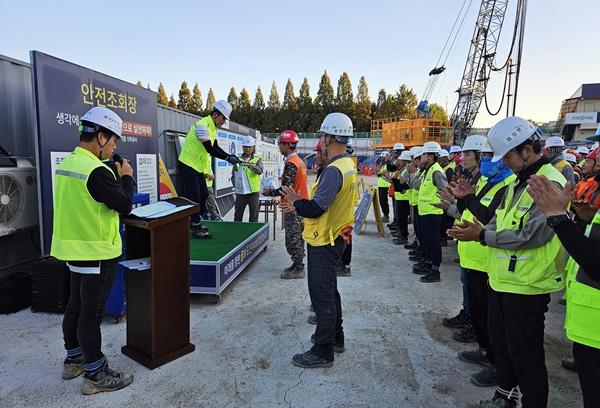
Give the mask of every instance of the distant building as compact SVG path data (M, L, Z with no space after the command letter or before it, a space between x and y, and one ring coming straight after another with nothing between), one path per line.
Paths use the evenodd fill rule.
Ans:
M566 141L584 141L586 137L594 134L599 126L600 120L600 83L582 84L572 96L562 102L560 111L556 126L556 131L560 133Z

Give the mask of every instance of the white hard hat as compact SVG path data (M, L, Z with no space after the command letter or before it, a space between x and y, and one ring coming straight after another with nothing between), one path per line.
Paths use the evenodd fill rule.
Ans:
M580 146L577 148L577 152L581 154L585 154L585 155L589 154L590 151L589 150L586 146Z
M482 153L493 153L493 151L486 137L486 142L485 144L480 151Z
M393 147L393 150L405 150L405 148L403 144L401 143L395 143Z
M230 119L230 116L233 109L232 105L228 102L224 100L218 100L214 105L214 109L215 109L219 112L228 120Z
M461 152L461 148L459 146L453 145L455 146L451 146L449 153L451 154L455 153L459 153Z
M255 147L256 143L254 138L250 136L246 136L244 139L242 146L245 147Z
M86 121L100 126L105 128L117 135L118 138L121 138L122 134L123 120L116 113L109 109L104 107L92 107L81 119L82 121Z
M545 145L546 148L557 147L564 147L565 145L564 141L561 137L557 136L551 136L546 140Z
M469 135L465 140L462 147L461 152L469 151L480 151L485 146L487 142L487 137L480 135Z
M351 119L346 115L342 113L338 112L334 112L327 115L324 119L318 132L324 133L338 138L341 138L337 140L344 143L346 138L353 136L353 125Z
M574 154L565 152L563 154L563 158L568 162L572 163L576 163L577 161L577 160Z
M446 149L442 149L440 152L439 156L441 157L445 157L447 158L449 157L449 153Z
M513 116L502 119L491 128L488 133L488 141L494 153L494 157L492 158L492 162L500 161L509 151L515 148L536 134L537 128L531 123L521 117Z
M439 155L441 150L442 150L440 145L436 142L431 141L429 142L424 143L422 153L428 153L437 154Z
M400 154L399 159L400 160L410 161L412 157L410 151L405 150Z
M420 146L415 146L410 149L409 152L411 154L412 158L416 158L422 155L423 152L422 151L423 148Z

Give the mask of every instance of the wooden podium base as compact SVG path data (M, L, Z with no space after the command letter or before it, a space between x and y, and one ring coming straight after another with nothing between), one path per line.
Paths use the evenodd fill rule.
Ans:
M153 359L138 351L132 347L126 345L121 348L122 353L146 367L150 369L154 369L165 364L194 351L195 349L195 344L190 343L185 346L177 350L171 352L163 356Z

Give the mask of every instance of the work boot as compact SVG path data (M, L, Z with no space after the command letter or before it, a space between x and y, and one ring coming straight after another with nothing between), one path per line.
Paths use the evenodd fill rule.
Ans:
M401 237L397 239L392 240L395 245L404 245L408 243L408 239L404 237Z
M195 239L210 239L213 237L212 236L209 231L205 227L201 226L196 226L192 227L192 237Z
M463 351L458 354L459 359L466 362L475 364L479 364L486 367L491 364L487 356L486 350L479 348L480 349Z
M422 252L419 248L412 250L407 253L411 256L422 256Z
M413 255L415 256L409 256L409 260L413 262L420 263L418 262L423 262L423 257L418 255Z
M295 266L290 269L286 268L282 274L279 276L283 279L300 279L304 278L304 265L300 266Z
M424 283L431 283L440 282L440 272L433 272L432 270L432 272L420 278L420 281Z
M382 219L382 222L387 223L389 223L389 217L388 215L384 215Z
M328 360L318 356L310 351L301 354L297 354L293 356L292 361L294 365L303 368L325 368L333 366L333 360Z
M462 309L457 316L450 318L443 318L442 322L444 326L452 328L465 328L469 324L471 320L469 315Z
M85 370L85 366L84 364L82 355L75 357L67 357L64 361L63 366L62 379L67 380L73 379L77 377L82 374Z
M426 275L430 273L431 271L431 266L424 262L420 262L422 263L418 263L413 266L413 273L419 275Z
M336 276L341 277L347 277L351 276L351 266L349 265L342 265L341 267L336 274Z
M568 370L573 372L577 372L577 369L576 364L573 358L565 358L567 359L563 359L561 362L562 367Z
M483 368L480 372L471 375L470 379L472 383L480 387L488 387L497 386L498 382L497 381L497 375L495 366L491 365Z
M492 398L488 400L481 400L477 403L468 405L469 408L517 408L517 401L503 397L503 396L496 392Z
M411 250L419 248L418 242L416 240L411 244L405 245L405 247L403 248Z
M396 228L398 227L398 223L396 222L391 222L393 223L389 223L388 222L387 227L391 229L391 228L396 227Z
M334 345L334 352L337 353L343 353L345 350L344 338L343 335L340 337L336 336L335 342ZM310 339L313 344L315 344L314 334L312 334Z
M317 320L316 315L310 315L307 320L308 323L312 325L317 325Z
M468 324L466 327L458 331L453 334L453 339L460 342L465 343L469 343L476 342L477 340L474 328L473 328L472 324Z
M90 395L102 392L109 392L118 390L126 387L133 382L133 374L126 372L118 372L110 369L106 360L105 360L102 367L97 371L91 374L86 373L81 387L81 392L85 395Z

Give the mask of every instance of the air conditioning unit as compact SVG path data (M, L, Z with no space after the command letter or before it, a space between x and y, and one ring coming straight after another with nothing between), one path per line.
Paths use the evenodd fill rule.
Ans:
M30 162L24 159L16 159L17 167L0 167L0 236L5 236L24 229L33 227L38 224L37 185L37 180L36 169L32 166Z

